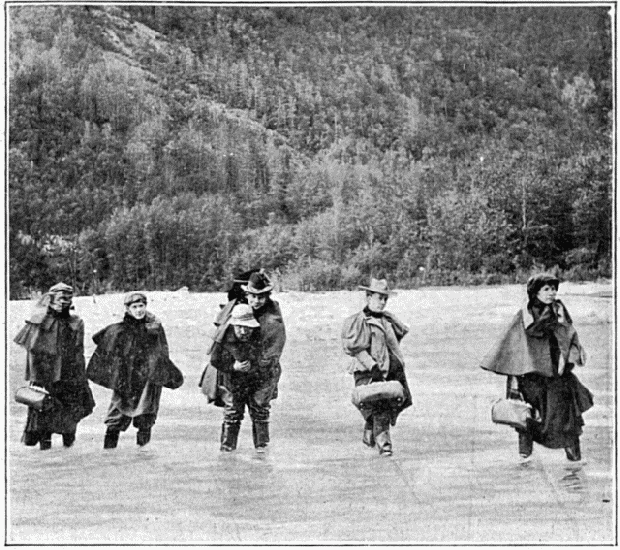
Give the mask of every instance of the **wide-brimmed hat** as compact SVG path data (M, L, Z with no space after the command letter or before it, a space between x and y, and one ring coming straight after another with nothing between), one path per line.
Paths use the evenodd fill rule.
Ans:
M253 273L250 277L247 285L242 285L242 289L246 292L252 294L262 294L271 292L273 290L273 286L268 277L263 273L259 272L257 273Z
M252 274L256 273L263 272L261 268L253 268L253 269L240 273L236 274L233 279L233 283L247 284Z
M141 302L147 305L147 298L145 294L141 292L136 291L132 291L125 294L124 299L124 305L127 306L137 302Z
M379 280L372 278L371 281L370 286L364 286L360 285L359 288L360 290L364 290L368 292L377 293L389 296L395 295L396 293L390 290L386 279Z
M560 282L559 278L554 275L550 273L540 273L533 276L528 279L526 288L528 296L531 300L539 292L541 288L548 284L558 289Z
M233 325L249 327L250 328L257 328L261 326L256 320L253 315L252 308L247 304L237 304L233 309L231 313L230 323Z

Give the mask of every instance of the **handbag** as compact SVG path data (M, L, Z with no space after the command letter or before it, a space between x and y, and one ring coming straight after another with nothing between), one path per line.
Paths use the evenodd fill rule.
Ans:
M352 403L358 408L370 405L375 402L385 400L398 404L404 402L404 389L401 383L395 380L390 381L385 381L375 382L365 385L354 387L352 394Z
M507 398L501 398L492 405L491 414L493 423L508 425L515 428L527 429L528 425L528 421L532 419L532 406L528 403L522 400Z
M40 412L50 409L52 405L52 399L48 391L43 388L32 385L20 387L16 390L15 397L16 402L29 406Z

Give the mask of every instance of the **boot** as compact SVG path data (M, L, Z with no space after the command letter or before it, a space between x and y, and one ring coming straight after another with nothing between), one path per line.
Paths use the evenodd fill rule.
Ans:
M240 428L240 424L230 423L223 422L222 426L221 443L220 451L227 452L231 452L235 450L237 446L238 435Z
M74 432L72 433L64 433L62 434L63 446L68 448L70 447L74 444L76 437L76 433Z
M104 439L104 449L111 449L116 448L119 440L120 432L115 430L107 429Z
M378 448L381 455L390 456L392 453L392 444L389 430L390 426L389 417L388 413L381 413L373 415L373 435Z
M362 440L364 444L371 448L375 446L375 441L373 433L373 421L371 416L365 423L364 427L363 436Z
M580 442L578 436L572 445L565 448L566 455L569 461L580 461L581 457Z
M521 458L524 459L528 458L532 454L533 450L533 442L532 435L528 432L519 432L519 453Z
M35 446L38 442L39 444L39 434L36 432L30 432L24 431L24 433L22 439L23 443L27 446Z
M145 429L139 429L136 436L136 441L138 446L143 447L148 444L151 438L151 430L152 429L149 428Z
M51 438L52 434L50 433L42 433L39 440L40 450L47 450L51 449L52 443Z
M252 428L254 445L257 452L265 452L267 446L269 442L269 423L265 421L253 421L253 426Z

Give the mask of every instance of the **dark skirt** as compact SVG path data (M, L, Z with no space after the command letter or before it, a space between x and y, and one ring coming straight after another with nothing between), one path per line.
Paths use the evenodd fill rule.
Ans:
M53 406L48 410L41 412L29 407L25 430L25 432L38 434L49 433L74 433L79 421L92 413L95 403L87 380L81 381L60 381L53 384L52 388L48 389L53 400Z
M541 417L531 422L530 429L534 441L548 448L564 448L574 444L575 440L581 435L584 422L582 414L592 406L593 402L591 393L579 381L571 372L566 372L565 375L552 378L533 373L519 377L519 388L526 402L530 403Z

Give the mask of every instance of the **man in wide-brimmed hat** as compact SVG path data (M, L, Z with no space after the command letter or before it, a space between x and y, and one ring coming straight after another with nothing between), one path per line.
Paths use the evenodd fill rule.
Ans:
M285 328L281 312L278 303L271 298L273 286L263 270L251 272L246 284L241 284L241 288L245 293L245 299L254 318L260 325L260 351L257 359L258 371L257 377L250 377L248 390L260 395L250 410L250 414L253 424L253 439L256 450L260 452L264 451L270 440L269 428L270 410L270 402L278 396L278 384L281 373L280 359L286 340ZM235 300L226 305L216 320L219 325L213 337L214 344L211 349L212 355L218 342L222 341L233 310L239 303Z
M371 384L375 382L396 380L402 385L405 398L396 403L390 400L378 400L371 406L358 407L365 421L363 435L363 443L370 447L377 446L381 455L388 456L392 454L392 445L390 433L390 425L394 425L401 411L412 404L411 397L404 370L404 359L399 346L400 341L408 331L408 327L385 309L388 298L394 294L389 288L386 279L379 280L372 278L369 286L360 285L358 289L366 291L366 305L362 311L347 318L344 322L342 330L342 340L345 353L355 358L348 372L353 374L356 387Z
M126 294L124 298L125 315L122 322L111 324L94 335L93 339L97 347L88 365L88 376L93 382L114 391L105 421L107 428L104 440L104 448L111 449L117 446L121 432L126 430L132 423L137 428L136 441L141 448L150 442L152 428L156 421L159 409L162 387L173 389L180 387L183 382L183 374L170 360L167 341L164 329L159 319L147 310L147 296L143 293L134 291Z
M85 372L84 344L84 322L72 312L73 287L61 282L53 286L39 301L32 316L15 338L15 342L27 349L26 380L48 391L51 397L52 407L43 411L38 411L29 406L23 441L27 446L33 446L39 443L41 450L51 449L52 433L61 433L64 447L71 447L75 441L78 422L91 413L95 405Z

